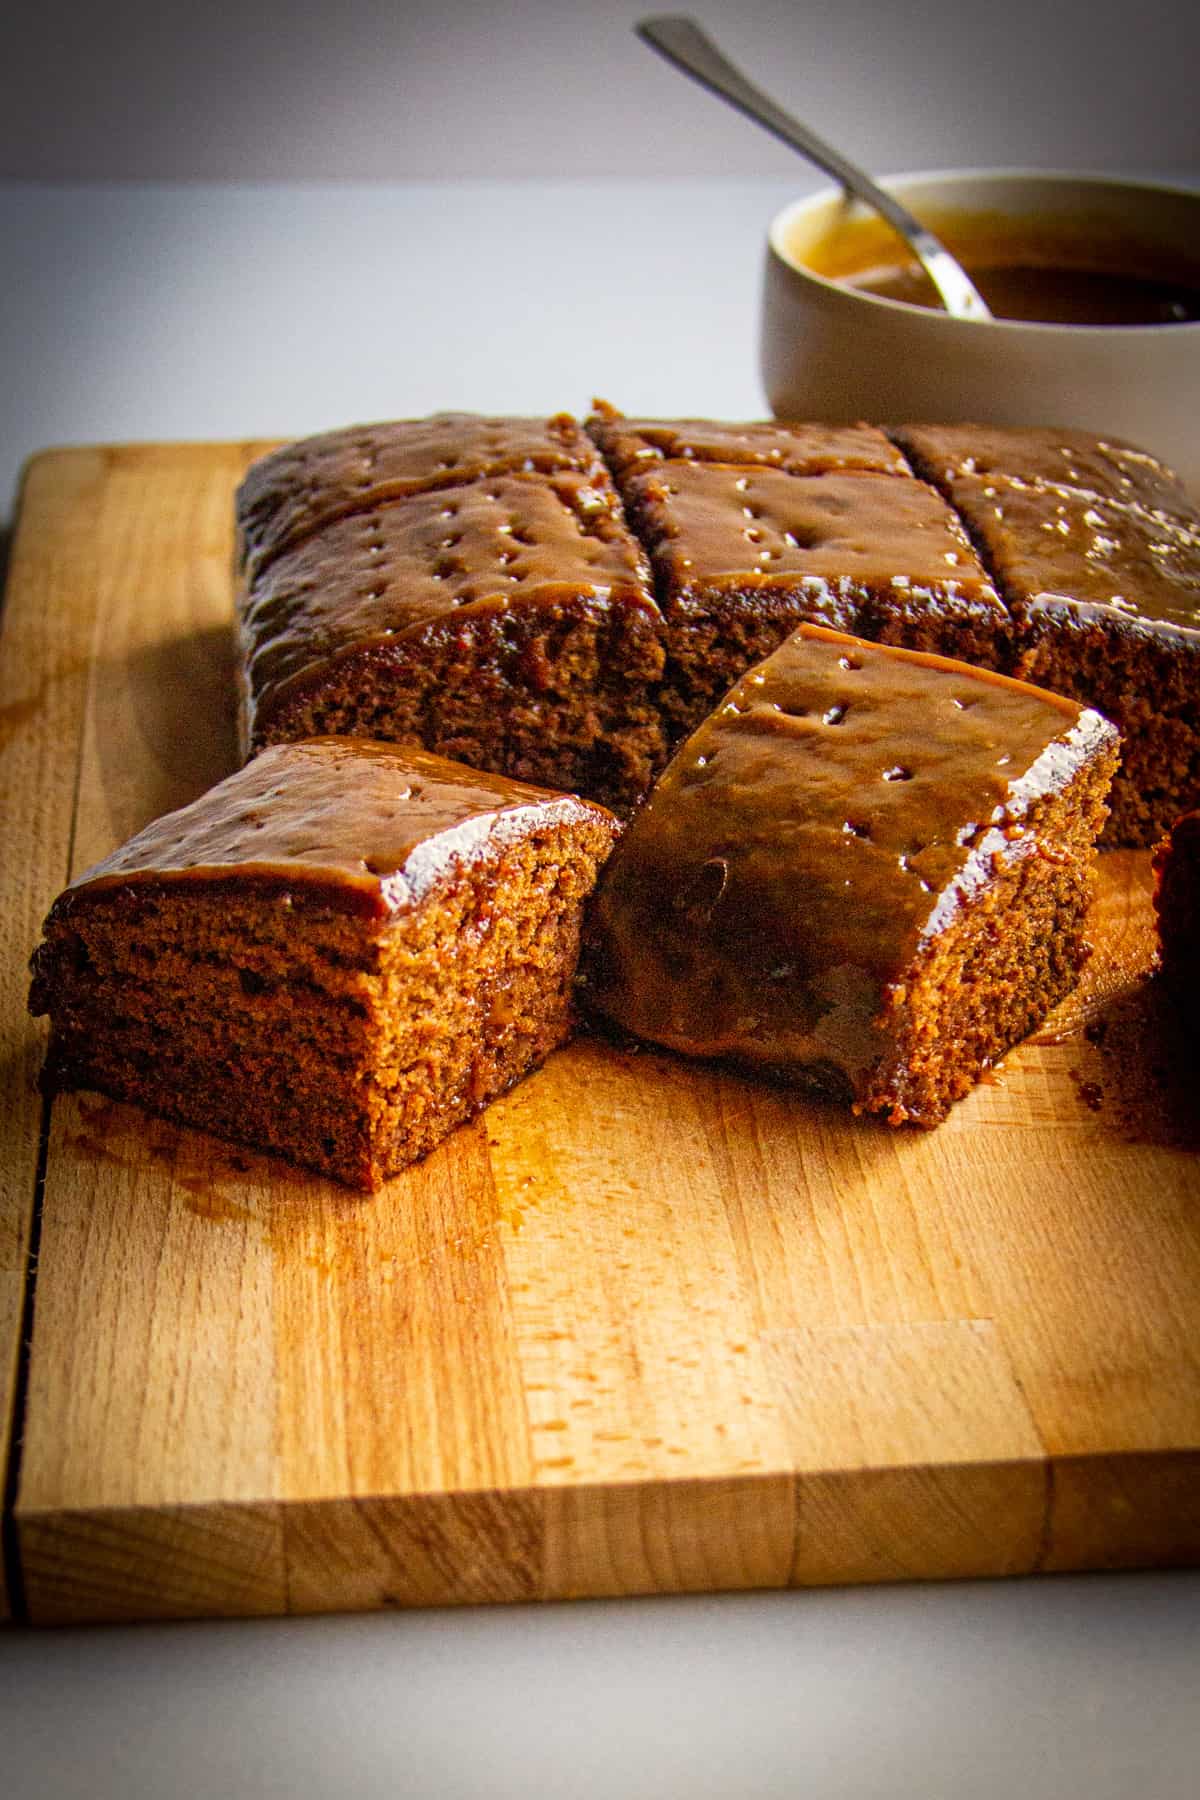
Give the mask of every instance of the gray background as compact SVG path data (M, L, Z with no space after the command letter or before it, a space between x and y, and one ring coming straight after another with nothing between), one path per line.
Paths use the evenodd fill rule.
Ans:
M476 0L340 0L124 0L105 6L42 0L13 17L0 58L0 178L226 180L737 176L786 174L790 154L687 83L636 42L628 27L654 0L520 0L508 6ZM852 153L881 169L984 163L1169 169L1200 164L1200 6L1185 0L792 0L752 0L743 6L698 5L696 14L734 59Z
M1200 1739L1200 1575L1183 1573L959 1583L282 1620L0 1635L0 1712L5 1800L1195 1800Z

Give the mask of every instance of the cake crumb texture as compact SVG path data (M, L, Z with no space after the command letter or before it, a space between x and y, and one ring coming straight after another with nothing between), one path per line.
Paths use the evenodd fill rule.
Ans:
M668 758L732 685L804 621L1021 677L1104 713L1123 734L1123 760L1113 785L1106 843L1150 846L1200 799L1200 516L1173 473L1149 452L1100 436L1042 428L661 420L626 416L601 401L583 430L568 414L541 421L450 414L336 432L283 449L249 471L240 498L242 581L238 607L244 750L321 732L381 737L594 798L626 815L644 799Z
M164 819L69 890L55 903L35 958L31 1009L52 1019L47 1086L93 1088L178 1121L273 1152L357 1187L372 1189L427 1151L540 1062L569 1035L583 905L614 839L615 821L597 807L382 746L333 741L278 747L195 803L181 826ZM245 789L266 774L271 782L271 819L257 832L259 796ZM341 841L311 843L314 821L335 816ZM357 774L371 794L355 825ZM370 816L389 787L394 798L388 817Z

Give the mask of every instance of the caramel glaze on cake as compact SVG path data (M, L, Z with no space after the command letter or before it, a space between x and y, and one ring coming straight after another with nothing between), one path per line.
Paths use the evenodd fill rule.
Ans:
M1156 887L1154 901L1161 948L1162 978L1181 1007L1188 1024L1195 1029L1197 1005L1200 1001L1200 810L1179 818L1168 837L1156 849L1154 860Z
M842 1098L864 1111L931 1125L1072 986L1086 952L1081 930L1118 735L1099 715L1000 675L806 625L740 683L678 753L617 848L598 889L585 964L589 1004L628 1031L690 1055L728 1059Z
M604 468L578 423L568 414L539 418L492 418L473 414L448 412L422 418L348 427L289 444L254 463L238 491L237 510L239 565L251 578L284 550L334 520L406 496L514 472L541 473L576 471L600 486L608 484Z
M52 1018L48 1086L93 1088L179 1121L286 1156L355 1186L370 1188L427 1151L540 1061L569 1034L583 904L615 839L616 822L599 807L388 745L333 739L274 747L194 803L154 823L67 889L51 911L35 958L31 1008Z
M1157 459L1133 447L1075 433L964 426L903 426L892 433L920 473L936 484L961 517L1017 623L1016 672L1032 681L1097 707L1116 722L1123 734L1122 767L1113 786L1108 842L1150 845L1200 793L1200 515L1175 477Z
M239 593L237 610L244 749L315 734L359 735L418 745L456 759L626 808L642 795L666 758L657 694L664 658L661 623L642 550L624 522L616 496L602 471L492 475L401 497L336 519L276 555Z
M615 478L621 480L663 461L695 461L747 468L774 467L793 474L810 475L854 469L907 476L910 472L904 457L881 430L869 425L844 426L760 421L733 423L693 419L670 421L626 417L608 403L598 400L586 428Z

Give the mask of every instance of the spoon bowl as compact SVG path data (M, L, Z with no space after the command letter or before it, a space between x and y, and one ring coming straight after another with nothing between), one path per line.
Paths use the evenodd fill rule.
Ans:
M1200 433L1194 398L1200 390L1200 322L1135 325L1043 324L1012 320L964 321L936 309L885 298L822 274L831 240L865 214L839 190L827 190L784 208L769 228L760 328L761 376L775 415L837 422L918 420L1074 427L1128 439L1165 458L1200 495ZM1089 237L1131 270L1148 263L1195 277L1200 267L1200 192L1160 184L1063 173L1000 170L908 175L888 180L888 188L939 224L953 243L954 221L986 219L1019 239L1023 233L1044 248Z

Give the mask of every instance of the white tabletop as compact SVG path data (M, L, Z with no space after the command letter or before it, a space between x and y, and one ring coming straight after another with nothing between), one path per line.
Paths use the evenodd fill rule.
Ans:
M0 1635L0 1783L13 1800L158 1796L523 1796L854 1797L1192 1800L1200 1788L1200 1575L1180 1572L322 1619ZM747 417L763 412L754 338L765 222L806 181L487 183L281 187L0 188L6 279L0 286L0 518L24 457L45 444L142 438L289 436L348 421L459 406L491 411L582 410L596 392L633 411Z
M11 491L21 457L47 444L137 438L290 436L353 421L453 409L526 412L586 409L597 392L632 412L756 416L765 409L757 372L757 303L766 224L788 200L818 182L423 183L405 186L0 186L0 237L7 269L0 289L0 360L6 392L0 415L0 508Z

